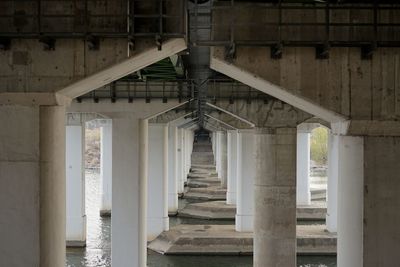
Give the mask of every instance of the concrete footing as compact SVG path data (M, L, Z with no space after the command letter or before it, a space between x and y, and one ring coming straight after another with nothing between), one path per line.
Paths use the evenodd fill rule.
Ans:
M201 219L214 220L234 220L236 212L236 205L229 205L224 201L210 201L212 202L197 203L189 204L184 208L178 212L178 216L184 217ZM297 206L297 221L324 221L326 216L326 205L323 203L313 201L311 205Z
M207 201L216 200L226 200L226 189L224 189L219 186L209 186L211 187L203 188L191 188L188 192L184 194L183 198L187 199L196 200L203 200Z
M239 232L235 231L234 225L179 225L171 228L169 232L164 232L157 238L148 245L148 248L159 253L169 255L252 255L253 251L253 233ZM323 225L303 225L297 227L297 255L336 255L336 235L325 231Z

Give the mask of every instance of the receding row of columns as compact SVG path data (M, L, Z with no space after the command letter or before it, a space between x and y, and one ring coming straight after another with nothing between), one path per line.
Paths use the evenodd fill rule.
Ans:
M309 203L309 188L298 186L309 179L309 168L299 168L299 164L309 166L309 145L310 130L291 128L257 128L253 130L230 130L225 133L216 131L212 136L213 147L219 177L223 183L224 171L226 172L227 202L237 205L236 224L236 231L254 231L254 266L274 266L278 263L287 266L296 266L296 202L299 203L299 194L303 194L304 204ZM106 135L112 140L112 147L111 166L107 167L103 160L107 157L102 154L103 201L112 195L113 210L112 224L113 228L112 233L113 265L122 266L127 262L138 261L138 266L144 266L146 255L146 241L168 229L168 213L176 213L178 194L183 192L184 183L191 166L190 157L193 147L193 132L180 127L177 123L148 125L146 121L127 117L116 119L102 128L102 150L107 151ZM364 215L364 164L365 148L364 138L330 134L329 139L328 200L327 231L338 232L338 266L366 266L363 262L365 255L363 249L365 227L363 219ZM79 177L72 186L77 190L83 190L82 173L77 171L83 163L82 154L78 151L84 139L83 126L71 125L67 127L67 143L73 137L82 142L76 142L67 149L67 157L74 150L77 156L70 164L78 167L70 169L67 159L67 174L74 172L74 176ZM85 225L85 216L81 209L74 209L77 213L72 215L68 221L76 225ZM111 169L112 175L112 186L107 185L105 178ZM148 175L149 192L140 178ZM142 207L148 206L149 214ZM112 194L111 189L119 194ZM112 128L111 134L106 132ZM82 207L83 199L78 207Z

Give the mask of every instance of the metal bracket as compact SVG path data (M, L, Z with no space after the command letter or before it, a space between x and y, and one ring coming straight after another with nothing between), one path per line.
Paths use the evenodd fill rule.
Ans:
M225 60L229 61L227 62L232 62L236 57L236 47L235 43L231 43L230 45L226 47L225 52Z
M55 50L55 44L56 40L53 38L47 36L43 36L39 38L39 43L40 41L43 45L43 49L46 51L50 51Z
M163 50L162 49L162 39L160 35L158 34L156 34L155 39L156 44L159 51Z
M316 53L316 59L329 59L329 53L330 47L328 43L326 43L322 44L316 45L315 49Z
M100 44L100 39L97 37L92 35L88 35L90 36L87 36L86 41L87 41L89 50L95 51L99 50Z
M0 50L9 50L11 46L11 39L9 38L0 38Z
M271 46L270 51L270 57L273 59L281 59L282 57L282 53L283 47L282 43L278 43L276 44Z
M371 60L373 56L373 52L376 50L377 46L376 42L373 42L373 43L361 46L361 59L364 60Z

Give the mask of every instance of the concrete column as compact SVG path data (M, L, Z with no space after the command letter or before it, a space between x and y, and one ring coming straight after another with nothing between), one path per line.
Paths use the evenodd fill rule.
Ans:
M111 250L112 252L112 267L118 267L135 266L142 267L146 267L147 227L146 223L147 215L147 191L148 125L147 120L141 120L134 116L134 114L126 113L113 119L112 126L112 143L113 149L112 156L113 166L112 171L113 175L112 184L112 203L113 205Z
M253 231L253 223L254 197L253 199L254 192L253 187L255 172L255 159L254 154L255 150L254 135L254 130L239 130L238 136L237 155L237 206L235 220L235 230L241 232L249 232Z
M363 169L364 168L363 137L339 136L339 163L338 167L339 171L338 188L338 211L337 240L338 244L337 249L337 267L363 267L363 180L364 176Z
M212 136L211 139L212 143L212 147L214 158L214 164L216 164L216 132L212 132Z
M254 199L255 203L254 216L254 267L271 267L275 266L296 267L296 128L283 128L277 129L257 128L255 134L255 153L256 171L254 185Z
M226 132L221 132L220 145L220 167L221 187L223 188L227 188L227 136Z
M303 129L299 128L297 131L297 205L311 205L310 179L310 143L311 129Z
M339 136L331 134L330 133L328 143L328 173L327 196L327 206L326 225L328 232L337 232L337 216L338 194L338 160L339 162L338 154L339 140Z
M0 207L2 214L0 218L0 266L11 266L15 267L36 266L46 267L65 266L66 218L66 212L65 139L66 132L65 125L65 108L61 106L23 106L11 105L0 105L0 120L2 124L0 128Z
M236 205L236 201L237 199L236 194L237 194L236 190L237 176L237 144L238 134L237 130L231 130L227 132L227 204L232 204Z
M219 141L218 143L219 139L219 135L218 132L215 132L215 150L214 154L215 160L215 168L219 179Z
M184 181L182 168L183 164L182 157L183 152L182 141L182 129L178 128L177 129L177 153L176 164L177 178L177 182L178 194L183 194L184 190Z
M40 266L45 267L64 266L65 262L66 220L66 203L65 148L65 108L60 106L45 106L40 108L40 178L40 221L41 225L40 230Z
M178 210L178 186L176 165L177 163L177 127L173 124L169 125L168 144L168 164L169 162L168 169L168 213L171 215L176 215Z
M111 216L112 200L112 120L105 120L101 127L101 150L100 148L101 153L100 172L101 189L101 193L100 216Z
M187 148L186 142L186 138L185 129L183 128L180 129L181 133L181 152L182 150L181 157L181 166L182 180L183 186L184 188L184 184L187 182L186 165L186 146Z
M221 147L222 135L222 131L218 131L217 133L216 131L216 169L218 176L219 179L221 179L221 158L222 160L221 151Z
M400 137L371 137L364 137L364 225L363 248L364 256L363 261L364 267L387 266L399 266L400 237L400 230L399 226L400 220L400 166L399 162L400 156Z
M164 231L169 230L168 205L168 124L155 124L151 123L149 126L149 166L148 175L149 179L148 186L148 231L147 240L151 241Z
M66 234L67 246L78 247L84 247L86 244L86 225L85 202L85 122L80 122L80 125L67 125L66 128L66 205L67 216L66 227Z
M190 151L191 141L190 132L189 130L185 130L185 149L185 164L186 162L185 169L185 176L186 178L189 173L191 165L190 161L191 155L191 149Z

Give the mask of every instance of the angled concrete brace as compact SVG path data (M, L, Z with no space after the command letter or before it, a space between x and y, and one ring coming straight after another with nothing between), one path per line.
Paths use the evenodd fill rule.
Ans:
M151 48L129 58L122 62L98 72L72 84L56 92L57 94L71 98L75 98L112 82L137 71L161 60L184 50L187 48L185 40L181 38L171 39L163 43L162 50L158 50L157 45Z
M197 117L190 119L190 120L183 124L177 127L180 128L187 128L197 123L198 117Z
M252 128L255 127L255 124L250 121L247 120L237 115L222 108L212 104L208 102L206 104L211 107L215 109L225 113L245 123L249 125L251 129Z
M217 131L224 131L236 129L236 128L233 127L227 124L226 125L219 122L215 120L214 119L214 118L208 116L208 117L205 118L205 122L206 122L211 125L215 128L219 130ZM210 119L215 121L215 123L212 123L210 120Z
M213 120L214 120L220 124L225 126L229 128L228 130L234 130L238 129L233 126L218 119L214 117L207 114L205 114L205 116Z
M245 84L251 87L261 91L282 101L308 113L321 118L326 121L333 123L343 122L348 119L344 116L322 107L318 104L301 96L288 91L281 87L261 78L254 74L249 72L244 69L229 63L214 56L214 49L212 49L210 63L210 68Z

